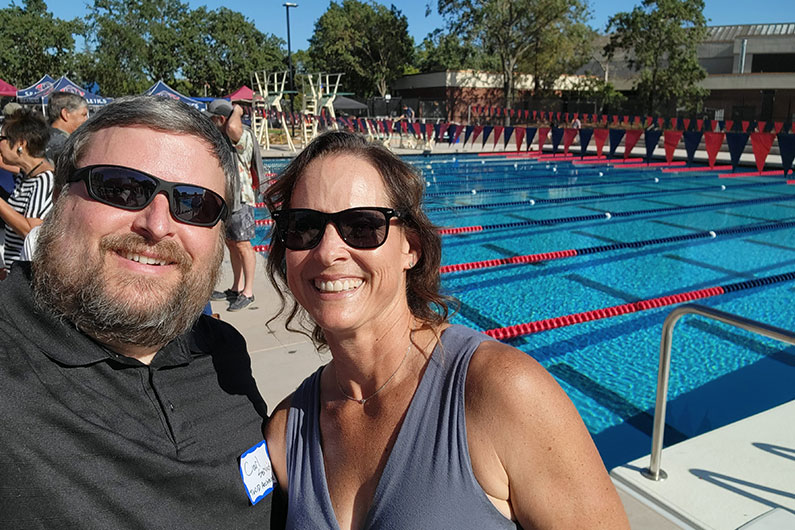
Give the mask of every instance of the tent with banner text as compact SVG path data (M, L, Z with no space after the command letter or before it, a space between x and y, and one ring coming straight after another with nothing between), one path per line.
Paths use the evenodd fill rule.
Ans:
M66 77L65 75L52 83L46 79L50 76L46 76L35 85L17 92L17 98L20 103L37 104L47 105L50 93L65 92L75 94L84 98L89 106L96 107L106 105L111 99L95 94L84 89Z
M161 80L156 83L145 92L145 95L152 95L171 98L181 101L199 110L206 110L206 104L183 95L173 89Z

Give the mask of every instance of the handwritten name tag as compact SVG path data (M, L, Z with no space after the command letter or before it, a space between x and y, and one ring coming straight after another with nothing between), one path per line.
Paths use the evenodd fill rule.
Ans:
M275 482L266 442L264 440L259 443L241 455L240 460L240 472L247 495L253 506L266 496L273 491Z

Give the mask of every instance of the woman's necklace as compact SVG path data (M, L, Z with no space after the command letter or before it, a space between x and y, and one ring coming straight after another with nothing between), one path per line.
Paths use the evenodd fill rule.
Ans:
M382 391L391 381L396 375L405 362L412 345L410 340L410 342L403 359L399 365L393 373L380 387L367 397L359 399L353 397L346 393L342 387L336 375L336 370L334 373L335 380L340 391L345 398L363 405L372 398Z
M23 171L23 177L26 178L31 177L29 176L34 176L34 172L44 163L43 159L42 161L31 169L30 172L26 173L26 175Z

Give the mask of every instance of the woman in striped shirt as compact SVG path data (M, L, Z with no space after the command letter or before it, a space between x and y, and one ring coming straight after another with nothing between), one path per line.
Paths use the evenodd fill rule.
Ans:
M7 200L0 199L0 217L5 224L5 243L4 258L6 268L19 259L25 237L33 227L39 225L52 206L53 180L53 167L45 157L45 149L50 136L46 122L42 116L28 109L21 109L6 119L0 132L0 155L6 164L19 167L21 172L16 175L14 191ZM6 275L0 272L0 280Z

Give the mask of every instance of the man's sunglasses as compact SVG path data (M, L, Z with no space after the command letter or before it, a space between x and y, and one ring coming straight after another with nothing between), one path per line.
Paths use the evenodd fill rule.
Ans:
M93 165L77 169L67 181L72 182L84 181L90 197L101 203L127 210L141 210L148 206L159 193L164 192L168 196L171 214L177 221L187 224L206 227L211 227L227 217L227 207L223 198L213 191L200 186L170 182L129 167L113 165Z
M382 245L387 238L391 218L403 218L402 214L391 208L373 207L357 207L334 213L327 213L309 209L286 209L274 211L270 213L276 224L276 232L280 241L290 250L308 250L317 246L323 238L327 224L331 222L335 225L342 240L351 247L358 249L373 249Z

